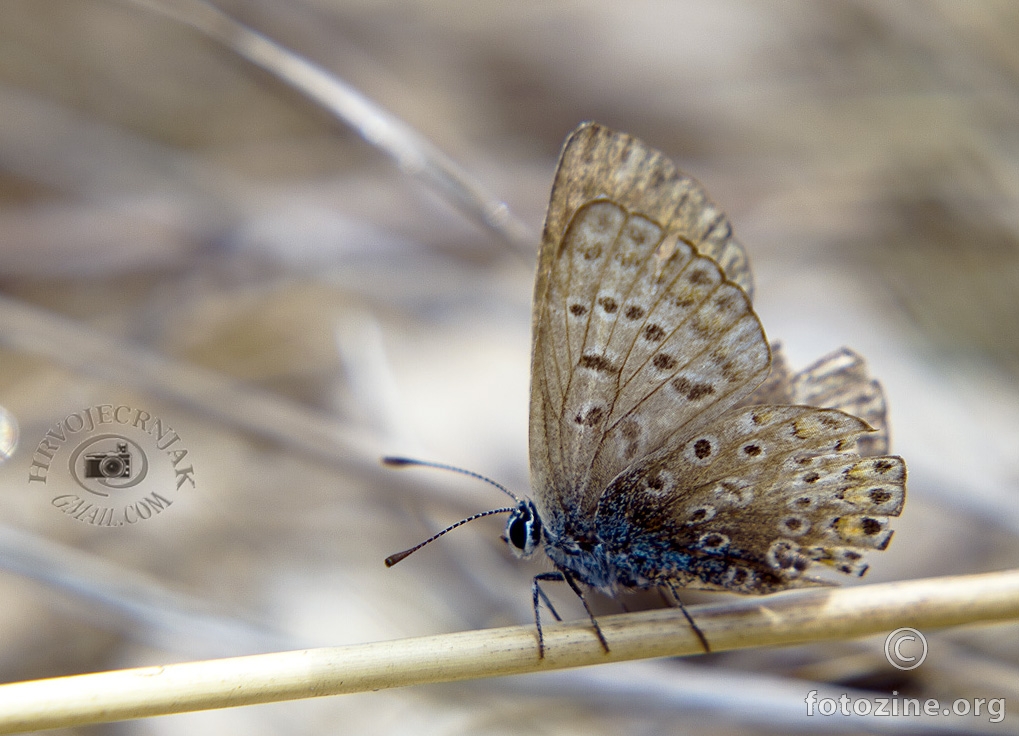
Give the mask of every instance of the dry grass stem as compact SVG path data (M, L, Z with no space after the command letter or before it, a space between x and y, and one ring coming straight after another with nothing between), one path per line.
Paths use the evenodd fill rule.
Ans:
M272 74L355 130L369 143L394 160L403 172L433 190L468 217L491 230L522 255L530 256L535 238L530 229L513 215L509 208L459 165L411 127L332 73L318 66L269 38L250 29L211 5L200 0L131 0L134 2L186 24L216 40L242 57Z
M647 658L698 654L700 645L679 610L669 609L602 617L598 620L613 650L605 654L585 620L547 627L545 659L538 659L533 627L519 626L341 647L314 649L106 672L0 686L0 732L5 733L106 722L201 710L560 669ZM901 582L842 589L819 589L688 609L716 651L839 640L886 632L901 626L932 628L1019 618L1019 570L996 573Z

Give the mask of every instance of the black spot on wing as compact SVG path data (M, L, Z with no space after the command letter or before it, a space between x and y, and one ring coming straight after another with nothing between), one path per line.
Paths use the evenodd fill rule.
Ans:
M602 373L615 373L619 370L609 359L602 355L596 354L583 354L578 363L579 367Z

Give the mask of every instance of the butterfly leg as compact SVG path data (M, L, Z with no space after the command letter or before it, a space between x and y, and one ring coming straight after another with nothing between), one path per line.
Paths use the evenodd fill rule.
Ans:
M588 615L597 636L606 654L610 651L607 641L601 629L589 607L583 592L569 573L563 572L562 577L581 601Z
M561 573L555 572L549 573L542 573L534 577L532 585L532 593L534 600L534 604L537 610L539 597L545 604L557 621L562 621L562 619L555 609L549 598L539 586L539 581L548 581L563 582L564 579Z
M549 610L557 621L561 621L562 619L555 609L550 600L540 586L540 581L553 581L560 582L565 579L562 573L558 572L540 573L534 577L532 581L532 597L535 620L538 635L539 653L539 659L544 659L544 643L542 627L540 617L540 601L544 601Z
M589 607L583 592L572 576L564 572L549 572L536 575L532 582L532 597L539 644L539 658L544 658L544 642L540 616L540 608L539 601L543 601L558 622L562 620L549 599L540 586L540 582L546 581L566 582L581 601L588 615L597 636L605 652L608 653L610 650L602 631Z
M678 606L687 620L691 628L698 638L705 652L710 653L712 652L704 634L696 624L681 601L678 590L675 585L670 582L667 585L672 595L674 601Z

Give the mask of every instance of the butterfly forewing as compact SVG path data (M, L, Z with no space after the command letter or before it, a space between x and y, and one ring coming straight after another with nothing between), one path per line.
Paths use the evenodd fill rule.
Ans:
M659 449L674 436L704 424L750 393L767 374L769 354L762 328L742 288L728 281L717 264L641 213L631 213L617 203L599 198L580 207L567 227L553 262L536 324L533 363L532 465L543 461L554 465L550 472L535 472L535 495L545 510L554 515L567 511L578 518L592 518L598 497L612 478L642 456ZM544 488L537 479L543 475L556 485Z
M776 342L771 345L772 360L770 373L762 384L742 403L746 405L785 405L799 403L794 400L794 393L793 382L795 375L789 367L781 345Z
M533 316L536 325L538 318L537 306L542 302L551 267L570 221L581 206L596 199L605 199L616 203L628 211L642 214L665 229L672 231L721 265L728 279L738 284L752 297L753 291L752 276L744 249L734 238L727 218L710 200L704 190L696 181L680 172L668 158L632 136L589 122L578 126L566 140L557 168L543 232L534 297L535 310Z

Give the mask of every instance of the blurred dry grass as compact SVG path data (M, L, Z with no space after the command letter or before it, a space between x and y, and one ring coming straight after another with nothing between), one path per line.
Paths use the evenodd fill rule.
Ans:
M33 352L17 339L16 311L0 313L0 401L21 424L23 446L0 471L3 536L0 678L6 681L308 644L338 644L528 621L530 568L507 558L496 522L480 522L387 572L380 560L463 515L501 503L491 489L450 476L377 469L374 451L406 452L479 470L525 492L530 270L496 237L405 176L388 159L272 76L188 28L128 3L6 0L0 8L0 273L3 295L94 330L259 391L265 426L309 416L305 438L288 422L275 434L230 421L204 404L110 380L110 366ZM559 144L575 123L590 118L632 133L672 155L726 209L753 261L762 321L798 366L845 343L866 355L889 395L895 448L911 465L910 497L890 550L872 559L873 581L1015 567L1019 538L1019 11L1011 2L846 2L423 3L233 0L218 7L341 77L432 140L538 233ZM879 641L714 655L686 661L357 696L176 717L90 730L95 732L492 733L785 732L847 726L802 717L804 695L819 684L921 697L1006 697L1019 705L1019 626L992 626L930 634L931 656L921 669L903 674L884 663ZM99 530L65 519L25 485L27 458L48 425L82 406L120 400L173 418L194 449L198 489L158 519L131 529ZM327 458L329 422L360 441ZM970 733L989 726L971 716L941 725ZM873 721L866 729L909 729L909 724ZM633 689L653 677L655 699Z

